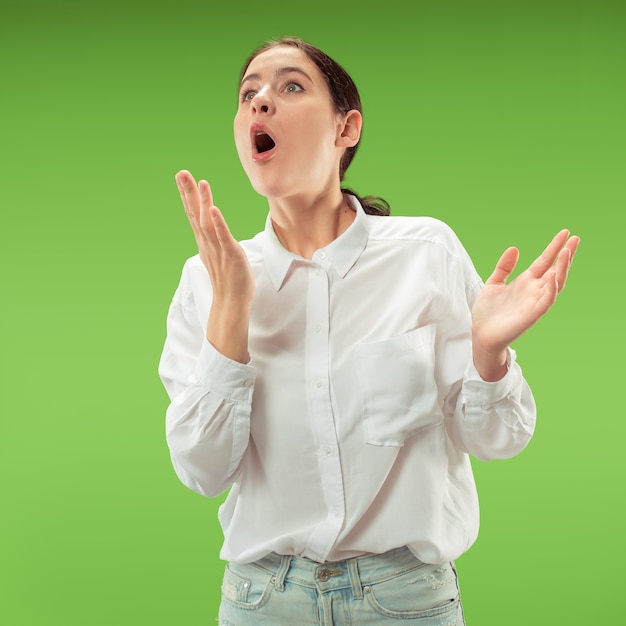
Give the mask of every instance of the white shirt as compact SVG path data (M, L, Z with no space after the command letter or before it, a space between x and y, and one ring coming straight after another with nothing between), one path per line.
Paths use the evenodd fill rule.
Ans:
M456 559L476 540L479 522L478 500L468 454L484 460L511 457L523 449L532 435L536 416L533 398L510 349L508 373L499 382L483 382L472 364L470 309L483 284L464 249L450 228L434 218L370 216L355 201L356 219L342 235L308 260L286 251L275 236L269 216L265 230L243 244L256 281L249 333L250 363L241 365L219 354L205 338L211 299L210 276L197 255L186 262L168 314L167 337L158 371L171 399L166 418L167 439L176 473L184 485L210 498L231 489L218 514L225 536L220 558L236 562L252 562L271 552L301 556L321 562L386 551L406 544L422 562L440 563Z

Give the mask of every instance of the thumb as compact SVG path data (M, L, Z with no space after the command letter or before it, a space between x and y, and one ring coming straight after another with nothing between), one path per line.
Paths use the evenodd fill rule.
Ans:
M494 270L486 282L486 284L504 284L516 267L519 257L519 250L515 247L509 247L501 256Z

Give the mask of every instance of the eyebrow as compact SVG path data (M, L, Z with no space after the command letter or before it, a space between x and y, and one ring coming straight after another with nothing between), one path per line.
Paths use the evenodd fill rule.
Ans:
M283 75L289 73L293 72L298 73L304 76L311 82L313 82L311 78L305 71L298 67L294 66L289 66L277 69L274 73L274 78L278 78ZM246 76L241 80L241 85L250 80L258 80L261 78L260 74L254 73Z

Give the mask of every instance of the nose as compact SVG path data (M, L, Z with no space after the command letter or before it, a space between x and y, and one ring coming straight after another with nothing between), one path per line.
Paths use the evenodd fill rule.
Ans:
M273 103L271 99L268 95L266 90L262 90L257 92L251 102L251 107L253 112L257 114L267 114L272 113L274 108Z

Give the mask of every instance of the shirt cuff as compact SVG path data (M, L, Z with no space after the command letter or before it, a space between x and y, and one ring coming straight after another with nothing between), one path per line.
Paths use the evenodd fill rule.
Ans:
M248 400L256 379L256 370L253 366L235 361L226 357L219 352L215 348L206 338L202 345L196 366L196 375L200 383L209 391L229 400L240 401Z
M474 405L491 406L504 399L513 396L519 391L522 380L521 370L516 361L516 351L508 347L506 364L507 366L507 372L500 380L491 382L483 380L471 359L465 373L463 388L463 393L468 403Z

